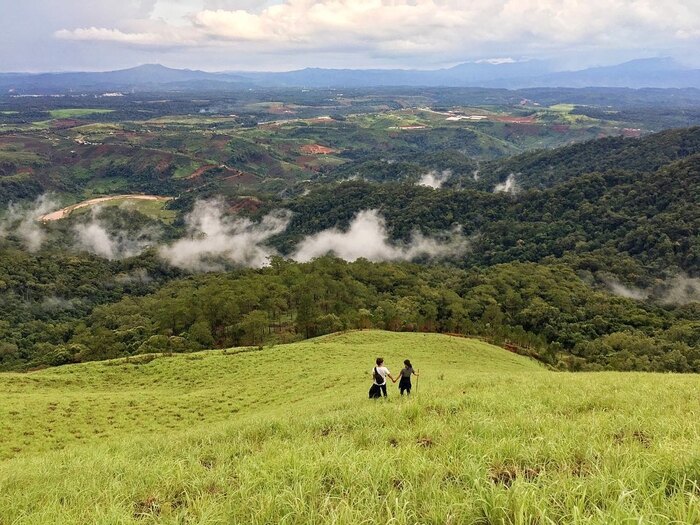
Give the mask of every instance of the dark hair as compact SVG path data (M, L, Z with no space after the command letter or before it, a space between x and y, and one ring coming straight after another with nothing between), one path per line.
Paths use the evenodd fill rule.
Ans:
M376 360L376 364L377 366L381 365L384 361L385 360L381 357L378 357Z
M406 367L412 368L412 366L410 360L406 359L405 361L404 359L404 365L406 365Z

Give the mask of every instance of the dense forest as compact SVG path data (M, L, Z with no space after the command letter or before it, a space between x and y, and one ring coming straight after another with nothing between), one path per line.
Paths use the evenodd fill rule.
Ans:
M92 287L77 290L74 308L43 302L25 314L35 319L11 319L0 325L1 348L0 365L3 369L36 367L157 352L180 352L202 349L287 342L346 329L380 328L401 331L432 331L482 336L497 343L512 342L522 351L554 366L573 370L602 369L700 372L700 309L696 303L678 307L644 304L591 289L569 266L558 264L509 263L480 270L398 263L347 262L326 256L304 265L275 258L268 268L188 277L172 281L151 294L140 295L153 287L150 280L122 272L98 288L99 274L97 267L79 277L65 271L65 281L89 281ZM117 296L127 293L132 295L88 312L74 311L97 294ZM64 317L42 318L40 313L63 307ZM53 291L71 295L60 283ZM148 275L157 274L157 265Z
M514 261L539 261L547 257L560 257L573 254L604 253L608 249L617 255L610 260L610 272L615 272L615 259L626 265L625 255L639 265L638 277L658 276L682 270L696 274L700 268L700 155L696 154L648 173L616 170L582 175L547 189L523 191L517 195L466 190L440 190L404 184L375 184L359 180L323 188L285 204L294 213L292 223L280 240L281 246L290 246L302 236L338 225L347 225L361 209L381 209L394 236L406 240L418 224L424 232L449 230L456 223L471 240L472 250L459 262L463 265L489 265Z

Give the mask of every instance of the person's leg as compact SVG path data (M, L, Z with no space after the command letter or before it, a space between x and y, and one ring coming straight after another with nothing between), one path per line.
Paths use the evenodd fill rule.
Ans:
M382 385L380 385L380 387L381 391L384 397L387 397L387 388L386 383Z

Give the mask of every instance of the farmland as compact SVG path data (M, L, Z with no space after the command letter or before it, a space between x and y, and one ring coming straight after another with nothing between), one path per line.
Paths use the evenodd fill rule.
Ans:
M455 104L452 91L387 96L362 92L341 95L321 90L307 93L303 104L298 93L245 94L237 103L217 96L212 99L152 98L142 95L96 99L100 105L76 105L79 100L49 97L33 99L0 99L0 161L5 176L20 176L32 183L19 192L12 178L1 182L7 189L0 198L5 203L28 192L52 191L67 205L100 196L134 192L176 196L184 192L231 195L255 193L260 196L286 191L299 192L308 187L308 180L322 181L344 176L360 160L383 158L392 162L411 161L423 169L432 169L419 163L422 155L450 149L481 162L540 148L547 148L600 137L652 131L642 123L616 120L613 112L605 119L574 114L580 107L573 103L541 104L528 99L486 104ZM267 94L280 100L263 100Z

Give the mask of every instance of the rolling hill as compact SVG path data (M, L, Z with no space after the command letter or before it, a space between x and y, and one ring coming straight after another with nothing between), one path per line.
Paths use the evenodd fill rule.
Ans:
M475 340L438 335L367 331L336 334L291 345L237 353L217 351L171 357L157 355L62 367L29 374L2 374L0 469L0 523L303 523L621 523L630 517L651 523L693 523L700 519L697 503L700 458L694 441L700 429L697 419L686 417L700 392L700 381L695 376L554 373L529 360ZM377 354L383 354L394 373L404 357L410 357L421 372L417 392L409 399L400 399L392 386L388 401L367 401L368 373Z

